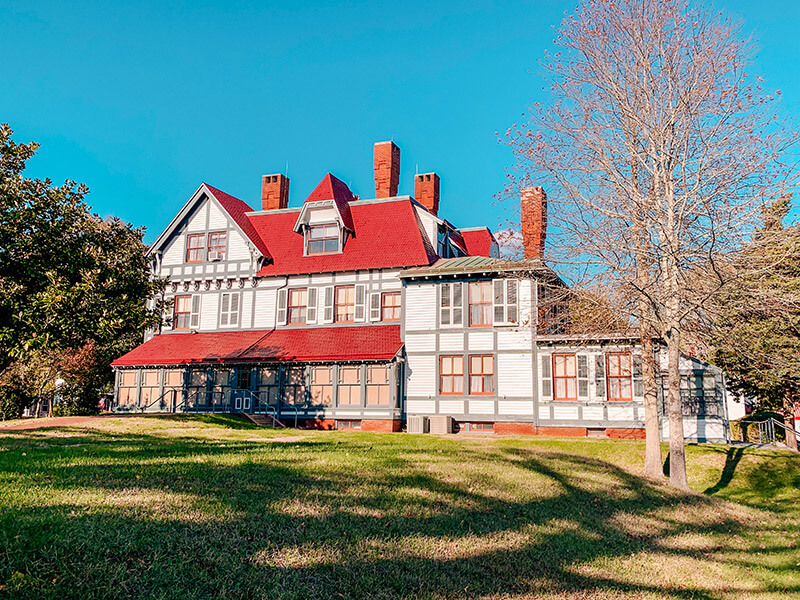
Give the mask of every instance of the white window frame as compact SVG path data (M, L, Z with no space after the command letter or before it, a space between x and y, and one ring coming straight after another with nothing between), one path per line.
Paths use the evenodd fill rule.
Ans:
M519 280L512 278L506 278L504 279L494 279L492 283L493 297L493 321L494 325L507 326L515 326L519 324ZM513 289L514 301L508 301Z
M221 328L230 327L238 327L240 324L241 302L241 296L240 292L222 292L220 300L220 311L219 322Z
M439 321L440 328L460 328L464 326L464 287L463 282L447 282L439 285L439 301L438 305ZM455 302L456 290L459 289L460 301ZM449 305L444 307L444 301L446 297ZM459 319L456 319L456 310L460 313ZM447 314L447 319L444 318Z

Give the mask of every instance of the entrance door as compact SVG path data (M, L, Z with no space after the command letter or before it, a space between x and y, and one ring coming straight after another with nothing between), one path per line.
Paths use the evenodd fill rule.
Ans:
M244 412L251 413L253 408L252 403L254 394L252 390L253 384L253 369L249 367L239 367L237 371L235 383L235 387L233 391L233 408L234 412Z

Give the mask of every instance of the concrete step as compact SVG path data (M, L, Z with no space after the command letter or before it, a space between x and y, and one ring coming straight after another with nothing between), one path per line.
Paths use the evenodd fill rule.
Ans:
M284 427L284 425L270 416L263 414L254 414L242 413L242 417L246 419L259 426L266 427Z

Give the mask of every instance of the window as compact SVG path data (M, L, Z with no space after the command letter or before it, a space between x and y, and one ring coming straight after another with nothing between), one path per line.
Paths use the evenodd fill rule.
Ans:
M184 372L180 369L171 369L165 371L164 384L164 398L162 402L162 408L166 408L169 410L175 410L182 393L184 380Z
M278 397L279 391L279 370L275 367L265 367L259 369L258 378L258 388L259 398L262 403L271 404L275 403Z
M588 397L589 393L589 380L588 357L585 355L577 355L577 367L578 389L578 397Z
M225 257L227 242L227 232L211 232L208 236L208 254L209 260L223 260Z
M628 401L632 400L632 381L631 358L630 353L609 353L606 358L607 364L608 398L611 401Z
M336 423L337 430L361 430L361 420L337 420Z
M361 366L340 366L339 371L338 400L338 406L349 405L361 405Z
M199 321L200 295L183 295L174 297L174 308L173 329L187 329L199 326Z
M501 279L494 281L494 322L497 324L518 324L518 281L515 279Z
M240 293L223 293L221 298L220 315L220 325L224 327L227 326L235 326L239 324L239 303Z
M189 406L196 406L199 404L205 404L208 397L207 388L208 372L204 369L192 369L188 371L187 384L187 399Z
M577 387L576 354L553 354L553 373L554 389L555 393L554 400L577 400Z
M493 302L492 295L492 285L491 281L478 281L469 283L469 327L492 326L492 321Z
M367 392L366 402L367 406L378 405L388 405L390 402L390 385L389 381L390 373L390 367L385 365L379 366L371 365L367 367Z
M311 255L332 253L336 253L340 251L340 232L338 224L327 224L323 225L310 225L307 231L307 254Z
M493 431L493 423L470 423L469 429L472 431Z
M464 393L464 381L463 356L440 356L440 394L445 395L458 395Z
M355 286L339 286L335 288L335 322L353 322L355 309Z
M332 367L328 366L315 366L311 368L311 381L310 392L312 403L320 405L331 405L333 392Z
M470 394L490 395L494 393L494 370L493 366L494 362L492 355L471 355L469 358L469 364Z
M401 292L389 292L382 294L382 308L381 321L396 321L401 319Z
M308 304L308 293L306 288L288 289L288 320L289 324L306 324L306 312Z
M446 327L458 327L462 325L463 310L462 293L462 282L454 282L452 283L445 283L440 286L440 325Z
M119 385L117 403L120 408L134 406L137 402L137 388L138 370L132 370L128 371L121 371L119 375Z
M186 262L202 262L204 258L203 253L205 241L205 234L191 234L187 236L187 241Z
M304 367L290 367L286 369L285 375L286 377L284 391L284 395L286 403L298 405L306 402L306 376Z
M138 406L144 408L157 400L159 396L160 385L159 378L159 370L145 370L142 371L140 396Z

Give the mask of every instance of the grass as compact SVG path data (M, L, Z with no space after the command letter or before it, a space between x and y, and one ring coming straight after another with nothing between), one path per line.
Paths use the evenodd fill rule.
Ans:
M264 430L224 416L105 419L90 426L0 433L0 598L145 598L577 598L786 598L800 596L800 456L785 451L689 446L691 494L640 478L642 443L591 439L483 438Z

